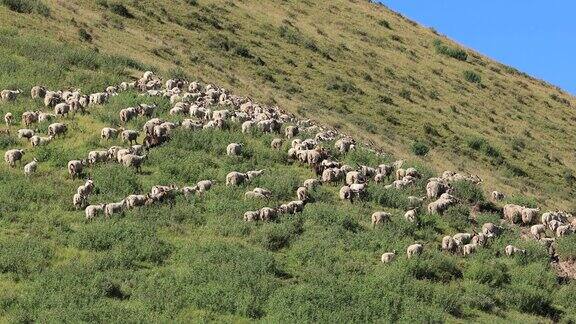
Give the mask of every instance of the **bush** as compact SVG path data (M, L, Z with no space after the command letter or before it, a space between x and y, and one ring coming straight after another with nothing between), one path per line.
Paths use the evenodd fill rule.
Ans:
M388 29L391 29L391 27L388 21L384 19L382 19L378 21L378 23L379 25Z
M10 10L20 13L24 13L28 14L35 13L48 17L50 16L50 10L42 1L38 0L0 0L0 4L5 6Z
M491 261L487 262L476 262L470 263L468 267L464 272L464 278L466 279L473 280L479 283L487 285L494 288L498 288L502 287L506 284L510 283L511 279L508 273L508 269L506 265L497 261Z
M43 242L35 238L30 237L24 238L9 237L5 236L0 241L0 251L2 251L2 256L0 259L0 273L12 273L21 277L25 277L31 274L39 272L45 268L49 263L53 256L53 251Z
M81 27L78 31L78 34L81 40L84 41L88 42L92 42L92 36L86 29L82 28Z
M450 227L455 229L459 231L465 231L469 225L470 211L468 207L463 205L455 205L457 206L452 206L447 209L444 213L443 218Z
M429 151L429 149L427 145L421 142L418 141L413 143L411 149L413 153L414 154L418 156L425 156Z
M556 251L562 260L568 260L572 261L576 260L576 235L571 235L557 239L557 244Z
M481 187L469 181L461 180L463 181L458 181L453 183L453 187L455 190L455 195L462 200L470 204L476 204L485 201L484 194Z
M109 4L109 9L114 13L123 17L128 18L134 18L134 17L127 7L120 3L111 3L113 4Z
M466 70L463 74L465 78L468 82L480 84L481 82L481 76L475 72L474 71Z
M461 61L466 61L468 56L468 54L463 50L457 48L453 48L443 44L440 40L435 40L434 44L437 53L448 56Z

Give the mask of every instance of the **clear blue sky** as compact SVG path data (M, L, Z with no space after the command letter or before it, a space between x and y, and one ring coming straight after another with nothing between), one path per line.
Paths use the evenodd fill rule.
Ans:
M474 1L452 0L379 0L387 7L427 27L433 27L439 32L460 43L500 62L514 67L531 75L558 86L573 94L576 94L576 0L488 0Z

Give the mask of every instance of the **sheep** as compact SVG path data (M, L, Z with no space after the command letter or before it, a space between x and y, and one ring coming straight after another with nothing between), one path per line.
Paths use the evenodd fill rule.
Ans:
M28 140L35 135L35 131L30 129L19 129L17 133L18 134L18 138L23 138Z
M86 197L77 193L73 195L72 203L76 210L82 209L83 208L87 205L87 201Z
M265 119L267 120L262 120L258 122L257 123L258 128L259 126L260 131L267 133L273 133L271 132L279 133L281 128L281 123L275 119Z
M118 163L122 164L123 162L123 157L129 154L131 154L131 150L129 149L125 149L121 148L117 150L116 151L116 156L115 158ZM110 155L110 151L109 149L109 153Z
M232 143L227 146L227 155L230 156L240 156L242 153L243 144L236 143Z
M10 127L13 122L13 114L9 112L4 115L4 119L6 127Z
M37 135L35 135L30 138L30 142L33 147L35 147L45 145L52 141L52 140L54 137L53 136L45 137L41 137Z
M101 135L101 139L106 140L117 138L118 132L118 130L113 128L107 127L103 128L102 129L100 135Z
M129 149L131 154L140 155L144 155L144 154L147 149L144 145L132 145Z
M123 132L122 130L121 137L123 142L129 142L130 145L132 145L133 141L135 144L139 135L140 134L136 131L132 130L124 130Z
M356 183L351 185L350 184L350 189L356 197L361 198L364 196L365 196L366 192L367 184L361 183L363 184Z
M277 215L277 210L273 208L268 207L264 207L259 210L259 218L264 221L269 221L274 219Z
M476 245L479 246L484 246L486 245L488 241L488 237L485 235L481 233L479 234L475 234L472 238L471 243Z
M125 200L123 200L117 203L110 203L105 205L104 210L104 214L106 217L110 217L114 214L119 214L123 213L126 204Z
M355 183L364 182L363 180L364 180L359 171L351 171L346 174L346 183L347 185L351 185Z
M538 240L542 238L545 234L546 226L542 224L539 224L531 226L530 231L533 236Z
M396 180L400 180L404 178L406 175L406 170L404 169L397 169L396 172Z
M95 93L90 95L89 99L89 103L92 105L102 105L107 102L110 96L109 93L105 92L103 93Z
M53 119L57 117L53 114L41 112L38 112L37 117L37 121L40 122L44 122L53 120Z
M310 179L306 179L303 184L304 187L308 188L309 191L316 189L314 188L321 184L321 182L317 179L312 178Z
M511 245L507 245L505 248L505 254L510 257L511 256L513 256L517 254L526 254L526 250L522 249L520 249Z
M375 175L373 180L374 180L375 183L383 183L385 181L386 177L384 174L379 173Z
M299 133L299 129L298 126L287 126L285 130L285 137L289 139L296 137Z
M391 175L393 168L392 166L386 164L382 164L378 166L377 170L378 174L382 175L384 177L388 177Z
M448 191L449 187L447 184L442 181L434 180L432 180L427 183L426 187L427 197L430 198L437 198L442 194Z
M444 236L442 240L442 250L448 251L453 253L457 251L458 245L454 239L450 236Z
M24 166L24 171L25 175L29 176L36 172L37 171L38 163L37 159L35 157L32 161Z
M408 176L416 178L421 178L421 176L419 172L414 168L409 168L405 170L405 176Z
M25 111L27 112L22 113L22 123L27 127L34 123L38 122L38 117L39 117L37 112L29 111ZM10 114L10 119L12 119L12 114ZM5 122L6 120L6 115L5 117Z
M491 196L494 201L500 201L504 199L505 198L505 194L497 191L492 191Z
M137 108L133 107L128 107L130 108L127 108L120 110L119 115L120 121L125 124L126 123L130 121L132 119L138 116L138 112Z
M302 201L308 201L310 198L309 191L308 193L308 188L304 186L300 187L299 187L296 192L298 199Z
M551 231L556 232L557 228L563 225L563 223L557 220L553 219L554 220L549 221L547 226Z
M20 90L2 90L0 93L0 98L5 101L15 101L17 97L22 91Z
M299 213L297 212L302 212L304 209L305 202L300 200L295 200L297 201L292 201L286 204L281 205L278 210L283 213L292 214Z
M67 131L67 127L65 124L59 123L53 123L48 126L48 135L54 136L54 137L62 135L65 135Z
M61 117L68 116L68 115L70 111L70 105L66 103L58 103L54 108L54 114Z
M516 205L512 204L508 204L503 207L504 220L505 219L514 224L520 222L522 219L522 213L523 207L521 206Z
M77 194L82 196L84 197L88 197L93 191L95 187L93 180L89 179L87 179L85 183L77 188Z
M266 199L270 198L266 196L261 193L253 191L249 191L244 194L245 199Z
M417 213L416 209L410 209L412 210L408 210L404 215L405 220L412 223L416 223L417 221Z
M248 221L247 222L260 220L260 212L258 211L249 211L245 213L244 214L244 218L243 216L244 221Z
M396 250L392 250L394 251L392 252L383 253L381 257L381 262L384 263L389 263L395 260L397 252Z
M423 245L421 244L413 244L407 247L407 256L409 259L415 256L416 256L420 255L423 251Z
M211 180L200 180L196 185L196 187L199 193L203 193L209 191L214 184L215 183Z
M409 208L420 208L423 202L426 197L420 197L410 196L406 199L408 199L408 204Z
M280 150L281 149L283 144L283 140L280 138L274 138L271 143L271 148L276 150Z
M556 236L559 237L563 237L573 233L574 231L571 225L560 225L556 230Z
M462 254L466 256L467 255L469 255L475 252L477 248L477 245L473 243L469 243L471 244L467 244L462 247Z
M532 224L535 219L537 219L540 209L534 208L523 208L521 211L521 217L523 224L528 225Z
M76 160L72 160L68 162L67 167L68 172L70 176L74 179L82 174L84 163L85 165L84 161Z
M242 184L248 180L248 176L246 173L242 173L234 171L229 173L228 173L226 177L226 185L228 186L232 185L237 186Z
M439 199L433 202L428 205L428 212L431 214L441 214L449 207L457 203L457 199L454 197L446 193L445 193L441 195Z
M336 141L334 147L341 153L346 153L353 149L355 144L353 140L350 138L343 138Z
M31 98L34 99L44 99L44 98L46 94L46 88L42 86L35 86L31 88Z
M149 196L145 195L138 195L134 194L126 197L125 200L126 204L126 208L131 209L138 207L144 206L149 203L151 199Z
M458 247L460 247L471 242L472 236L471 234L467 233L458 233L454 235L453 234L453 238L456 243Z
M203 126L201 122L190 119L186 119L182 122L181 127L184 129L197 131L195 130L200 130L204 127Z
M371 219L373 227L374 227L379 224L381 224L390 220L391 218L391 214L386 212L380 211L376 211L378 212L374 212L371 216Z
M351 190L349 186L343 186L339 191L339 198L342 200L350 200L350 202L353 202L353 195Z
M62 99L59 93L51 91L47 91L44 97L44 103L45 107L54 107L54 106L62 101Z
M24 150L20 149L12 149L5 152L4 157L5 162L11 167L15 167L16 162L21 161L22 158L25 153Z
M500 235L502 231L502 228L499 227L492 223L484 223L482 227L482 233L488 237L492 237Z
M131 154L127 154L122 157L122 164L126 167L131 167L135 168L136 172L139 173L141 172L141 167L144 161L145 161L147 157L146 155L138 156L140 155Z
M99 205L90 205L85 208L85 216L87 220L89 220L93 219L98 216L98 214L104 213L104 210L106 206L106 204L101 204Z
M248 177L248 180L252 180L257 177L261 176L261 175L266 171L262 169L260 170L254 170L246 172L246 176Z

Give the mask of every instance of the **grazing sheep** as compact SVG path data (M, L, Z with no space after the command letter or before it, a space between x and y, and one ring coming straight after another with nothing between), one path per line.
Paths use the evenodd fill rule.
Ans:
M72 203L76 210L82 209L82 208L86 207L87 203L88 203L86 197L77 193L73 195Z
M199 181L196 185L196 187L199 193L203 193L209 191L212 187L214 184L215 183L211 180L201 180L203 181Z
M85 216L87 220L89 220L93 219L99 215L99 214L104 213L104 210L106 206L106 204L102 204L98 205L90 205L86 207L85 212Z
M351 171L346 174L346 183L347 185L351 185L355 183L360 183L364 182L364 178L363 177L360 173L359 171Z
M322 182L329 183L335 182L339 181L341 177L341 173L339 169L335 169L331 168L330 169L326 169L323 171L321 179L322 179Z
M491 194L492 199L495 201L500 201L504 199L505 198L505 194L497 191L493 191Z
M448 208L453 205L457 203L457 199L453 196L447 193L445 193L441 195L439 199L433 202L428 205L428 212L431 214L441 214Z
M35 86L31 88L31 98L34 99L44 99L44 98L46 94L46 88L42 86Z
M302 201L308 201L310 198L309 191L308 193L308 188L304 186L300 187L299 187L296 192L298 199Z
M18 95L23 91L20 90L2 90L0 93L0 98L5 101L14 101L16 100Z
M349 186L343 186L339 191L339 198L342 200L350 200L350 202L353 202L353 196L352 191Z
M563 237L573 233L574 231L571 225L560 225L556 230L556 236L559 237Z
M389 263L395 260L397 252L396 250L392 250L394 251L392 252L383 253L381 257L381 262L384 263Z
M488 237L492 237L500 235L502 231L502 228L492 223L485 223L482 227L482 233Z
M549 221L547 226L551 231L556 232L557 228L563 225L563 223L557 220L553 219L554 220Z
M227 174L226 179L226 184L227 186L232 185L237 186L242 184L248 180L248 176L246 173L242 173L234 171Z
M68 172L70 176L74 179L78 177L82 174L84 164L86 164L82 161L78 160L72 160L68 162L67 167Z
M417 221L417 210L415 209L410 209L412 210L408 210L404 215L405 220L412 223L416 223Z
M304 209L305 202L300 200L295 200L297 201L292 201L286 204L284 204L279 207L279 211L283 213L292 214L299 213L297 212L302 212Z
M122 164L126 167L132 167L136 170L137 174L141 172L141 167L144 161L146 160L147 156L145 155L141 156L133 154L127 154L122 157Z
M17 133L18 134L18 138L24 138L28 140L35 135L35 131L30 129L19 129Z
M258 211L249 211L245 213L243 219L248 222L260 220L260 212Z
M93 191L95 187L93 180L89 179L87 179L85 183L77 188L77 194L84 197L88 197Z
M307 190L314 190L315 188L316 187L320 185L322 183L317 179L312 178L304 181L303 186L307 188L309 189Z
M127 108L120 110L119 115L120 121L125 124L126 123L132 119L138 116L138 111L137 109L133 107L128 107L130 108Z
M469 244L467 244L462 247L462 254L466 256L467 255L469 255L475 252L476 251L477 245L473 243Z
M129 149L120 148L116 150L116 156L115 158L118 163L122 164L123 158L126 155L131 154L131 150ZM110 154L110 149L108 150L109 154Z
M58 103L54 108L54 114L61 117L68 116L68 115L70 111L70 105L66 103Z
M147 205L149 203L150 203L151 199L149 196L145 195L137 195L133 194L126 197L125 200L126 204L126 208L130 209Z
M114 214L119 214L123 213L126 204L125 200L123 200L117 203L110 203L105 205L104 210L104 214L106 217L110 217Z
M357 183L350 185L350 189L355 196L356 197L361 198L365 196L366 194L367 184L363 183Z
M524 207L512 204L508 204L503 207L504 220L505 219L514 224L514 223L518 223L523 220L522 219L522 211Z
M40 122L44 122L54 120L56 116L53 114L41 112L38 112L37 117L37 121Z
M54 107L54 106L62 101L61 95L59 93L51 91L47 91L44 97L44 103L45 107Z
M448 191L449 187L450 188L448 184L447 184L442 181L435 180L431 180L427 183L426 187L427 197L430 198L437 198L442 194Z
M505 248L505 254L508 256L512 256L518 254L526 254L526 250L522 249L520 249L511 245L507 245Z
M101 138L105 140L109 140L112 139L117 138L118 132L118 130L113 128L107 127L106 127L101 130Z
M423 251L423 245L421 244L413 244L407 247L407 256L409 259L415 256L420 255Z
M476 245L479 246L484 246L486 245L488 241L488 237L485 235L481 233L479 234L475 234L472 238L471 243Z
M191 130L195 131L200 130L203 128L203 124L201 122L190 119L184 119L186 120L182 121L181 127L184 129Z
M227 146L227 155L230 156L240 156L242 152L242 150L243 144L236 143L232 143Z
M268 197L258 192L252 191L249 191L244 194L245 199L268 199Z
M349 138L343 138L336 141L334 147L341 153L346 153L354 149L355 143L353 139Z
M274 138L271 143L271 148L276 150L280 150L281 149L283 144L283 140L280 138Z
M458 245L454 239L450 236L444 236L442 240L442 249L446 251L452 252L453 253L457 251Z
M15 167L16 162L21 161L22 158L25 153L24 150L20 149L12 149L5 152L4 157L5 162L11 167Z
M246 174L249 180L252 180L260 176L266 171L262 169L260 170L254 170L246 172Z
M99 151L93 151L89 152L88 156L87 161L90 165L95 165L96 163L103 162L107 162L109 158L108 151L106 150L101 150Z
M392 174L393 168L392 166L386 164L382 164L378 166L377 171L378 174L383 176L384 177L388 177Z
M54 136L45 137L41 137L37 135L35 135L30 138L30 142L33 147L35 147L45 145L52 141L53 137Z
M4 115L4 119L6 126L6 127L10 127L13 122L13 117L12 113L9 112Z
M139 134L137 131L131 130L123 130L121 134L122 141L127 142L129 142L130 145L134 144L132 143L136 144Z
M299 132L299 130L298 126L287 126L285 130L285 134L286 138L290 139L295 137L298 136Z
M386 212L380 211L376 212L375 212L371 215L371 219L373 227L374 227L379 224L381 224L390 220L391 218L391 214Z
M27 127L34 123L38 122L39 118L39 114L37 112L31 111L27 111L23 113L22 114L22 123ZM12 118L12 114L10 114L10 121ZM6 118L5 116L5 120L6 122Z
M470 233L458 233L454 235L453 234L453 238L456 243L458 246L462 246L471 242L472 236Z
M38 163L37 159L35 157L32 161L24 166L24 171L25 175L29 176L36 172L37 171Z
M57 136L66 134L67 130L67 126L65 124L59 123L53 123L48 126L48 133L49 137L50 135L55 137Z
M143 145L134 145L129 148L131 154L140 155L144 155L145 151L146 151L146 147Z
M406 170L404 169L397 169L396 172L396 180L402 180L406 175Z
M523 208L521 211L521 217L523 224L528 225L532 224L538 217L538 215L540 211L540 209L534 208Z
M539 224L531 226L530 231L533 236L538 240L540 240L545 234L546 226L542 224Z
M277 210L273 208L267 207L263 207L265 208L261 208L259 212L259 218L264 221L269 221L274 219L277 215Z

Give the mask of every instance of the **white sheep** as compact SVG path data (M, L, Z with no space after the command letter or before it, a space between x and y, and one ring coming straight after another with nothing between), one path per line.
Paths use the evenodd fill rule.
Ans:
M101 204L99 205L90 205L85 208L85 216L87 220L89 220L93 219L99 215L100 214L104 213L104 210L106 206L106 204Z
M122 164L126 167L132 167L136 170L137 174L141 172L141 167L144 161L148 157L145 155L141 156L133 154L127 154L122 157Z
M239 143L232 143L227 146L227 155L230 156L240 156L242 152L243 144Z
M526 250L522 249L520 249L511 245L507 245L505 248L505 254L508 256L512 256L518 254L526 254Z
M33 161L32 161L24 166L24 171L25 175L29 176L36 172L38 167L38 162L36 158L34 158Z
M371 219L373 227L374 227L379 224L381 224L385 222L390 221L391 217L391 214L386 212L380 211L376 211L378 212L374 212L371 216Z
M384 263L389 263L395 260L397 252L396 250L392 250L394 251L392 252L383 253L381 257L381 262Z
M24 150L20 149L12 149L5 152L4 157L5 162L11 167L15 167L16 162L21 161L22 158L25 153Z
M140 134L136 131L132 130L123 130L121 134L122 141L127 142L131 143L129 144L132 145L134 141L135 144L139 135Z
M76 209L78 210L83 208L87 205L87 201L86 197L77 193L73 195L72 203L75 208Z
M118 134L118 130L113 128L107 127L106 127L101 130L101 138L105 140L108 140L116 138Z
M416 243L409 246L408 245L407 252L407 256L409 259L415 256L420 255L423 251L423 245L421 244Z
M119 214L123 213L126 204L125 200L123 200L117 203L110 203L105 205L104 210L104 214L106 217L110 217L114 214Z

